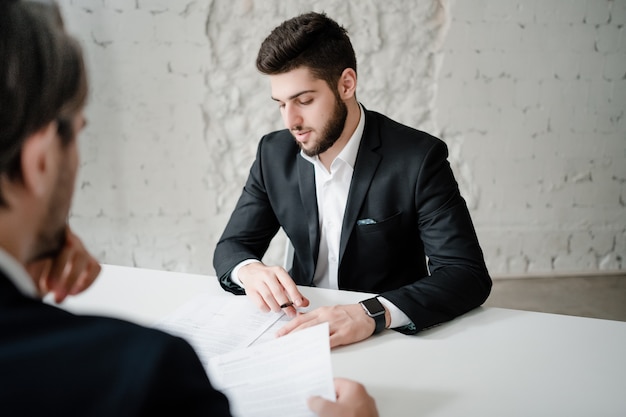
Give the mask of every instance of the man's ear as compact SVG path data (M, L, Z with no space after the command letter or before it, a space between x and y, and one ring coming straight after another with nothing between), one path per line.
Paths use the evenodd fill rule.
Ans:
M22 149L21 158L23 183L25 188L38 195L45 195L50 179L51 171L54 165L53 161L56 156L55 150L57 131L57 122L53 121L48 124L29 136L25 141Z
M357 76L355 71L350 68L346 68L342 73L339 79L338 86L338 90L340 97L344 100L351 98L355 95L357 82Z

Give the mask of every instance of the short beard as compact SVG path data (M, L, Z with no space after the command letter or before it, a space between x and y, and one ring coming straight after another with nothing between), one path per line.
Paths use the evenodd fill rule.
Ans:
M348 113L346 104L338 97L336 97L336 102L331 119L327 122L322 132L321 139L311 150L304 149L301 144L297 142L304 154L310 157L316 156L326 151L335 144L341 135L344 129Z

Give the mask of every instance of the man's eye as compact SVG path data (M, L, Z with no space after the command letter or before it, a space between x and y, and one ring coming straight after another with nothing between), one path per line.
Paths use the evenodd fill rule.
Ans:
M312 103L313 99L309 99L309 100L300 101L300 104L303 105L307 105Z

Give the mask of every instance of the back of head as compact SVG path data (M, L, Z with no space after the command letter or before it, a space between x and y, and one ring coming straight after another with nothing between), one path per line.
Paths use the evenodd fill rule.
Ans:
M20 154L25 138L54 121L58 121L61 140L67 144L73 137L71 118L84 107L87 95L87 80L80 46L65 32L58 7L53 1L35 0L26 1L2 0L0 4L0 175L15 181L21 178ZM0 189L0 205L6 205Z
M258 53L256 64L259 71L268 75L281 74L303 66L309 68L315 77L324 80L334 89L343 71L347 68L352 68L356 73L356 60L354 51L346 30L337 23L322 13L309 12L287 20L273 30L263 42Z

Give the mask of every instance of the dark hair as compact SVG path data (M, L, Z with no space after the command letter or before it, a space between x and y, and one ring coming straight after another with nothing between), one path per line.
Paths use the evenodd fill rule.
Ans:
M11 180L21 180L21 149L26 138L53 121L57 120L59 136L64 145L70 143L75 135L72 129L72 120L85 104L87 96L87 78L81 50L77 42L65 32L58 7L54 2L30 1L13 1L1 0L0 5L0 176L6 176ZM0 189L0 206L6 205Z
M316 78L326 81L333 92L337 87L338 81L343 71L347 68L352 68L356 73L356 59L354 51L346 30L336 22L322 13L309 12L285 21L273 30L263 42L258 53L256 63L258 70L263 73L269 75L284 73L303 66L308 67Z

